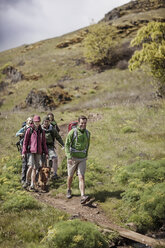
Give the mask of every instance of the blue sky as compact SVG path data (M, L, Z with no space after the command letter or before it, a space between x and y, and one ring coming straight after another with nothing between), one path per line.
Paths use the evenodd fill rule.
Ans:
M117 7L129 2L129 0L0 0L0 51L16 47L24 44L28 44L42 40L50 38L59 36L78 29L89 25L92 23L96 23L104 17L104 15L116 7Z

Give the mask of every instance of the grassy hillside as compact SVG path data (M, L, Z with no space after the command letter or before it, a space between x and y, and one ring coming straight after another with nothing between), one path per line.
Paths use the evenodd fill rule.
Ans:
M81 114L88 116L88 128L91 132L91 143L89 155L87 174L87 193L95 196L97 200L105 211L110 219L122 225L133 220L139 226L139 230L146 231L150 229L158 228L164 223L157 219L156 220L158 224L156 227L154 216L150 216L151 222L146 221L147 217L141 220L132 215L138 208L135 204L133 210L130 205L123 205L123 200L119 194L128 188L129 181L123 186L121 180L116 180L116 175L121 168L126 168L127 172L127 166L137 163L141 164L144 160L151 164L154 160L153 169L155 165L161 161L165 162L165 101L162 99L155 98L154 92L155 90L151 83L151 79L142 71L129 72L128 69L122 70L116 67L111 68L100 72L92 68L84 62L83 53L83 42L75 42L76 38L85 35L85 29L84 29L59 37L38 42L34 44L26 45L6 51L2 52L0 58L0 68L4 68L6 64L12 66L22 73L26 78L14 83L1 72L0 87L0 132L1 136L0 141L0 155L1 159L0 166L0 181L3 188L4 192L0 192L0 201L8 201L7 188L4 187L5 179L10 172L10 169L5 172L6 168L14 166L18 167L17 171L12 173L16 174L20 173L20 157L15 145L17 139L15 136L16 131L20 128L22 122L29 116L33 114L38 114L43 118L50 110L45 110L39 106L36 108L31 107L25 108L15 108L15 106L20 106L24 103L26 98L30 91L34 88L47 92L49 92L52 86L62 85L65 91L71 96L72 100L64 104L60 103L56 109L52 110L59 125L67 124L71 121L76 119ZM3 206L1 212L6 220L6 228L0 237L0 241L3 247L12 247L5 235L11 231L9 224L11 219L15 222L18 216L15 212L9 210ZM59 192L65 194L66 189L65 185L66 181L65 173L66 169L66 161L64 153L60 151L60 165L59 172L63 180L54 193L52 185L52 195L56 195ZM35 215L36 208L42 210L42 217L35 216L39 224L40 222L39 218L43 218L47 212L45 209L32 204L35 210L29 210L23 209L25 216L19 215L19 224L21 229L21 220L26 219L29 227L28 219ZM16 185L11 185L8 183L11 193L13 189L22 193L18 177ZM27 241L30 234L26 234L23 238L24 247L31 247ZM49 215L48 222L44 226L44 236L48 228L52 223ZM73 192L78 193L77 178L75 178L73 185ZM120 18L116 19L116 26L120 21L124 22L129 20L124 15ZM34 235L34 237L30 237L32 242L37 242L42 238ZM69 42L69 46L62 48L58 48L57 45ZM15 235L20 236L20 230L16 230L11 239L14 240ZM159 8L157 13L155 9L150 12L159 15L162 10ZM121 37L121 42L131 39L132 33L131 36L125 36L123 41ZM156 182L164 183L163 179L158 178ZM61 213L55 213L57 221ZM2 88L3 82L7 83ZM133 14L129 13L130 19ZM124 177L121 170L121 177ZM130 221L130 216L133 216Z

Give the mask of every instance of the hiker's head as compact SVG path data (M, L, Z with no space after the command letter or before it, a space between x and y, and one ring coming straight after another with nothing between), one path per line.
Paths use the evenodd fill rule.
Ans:
M80 116L78 119L78 122L79 128L83 130L86 129L87 119L88 118L84 116Z
M40 116L36 115L33 117L34 126L35 125L37 128L40 124L40 120L41 122Z
M26 123L29 125L33 123L33 118L32 117L28 117Z
M46 116L48 116L50 121L53 121L54 119L54 114L52 113L48 113L48 115Z
M43 118L43 122L42 123L44 128L48 128L50 124L50 120L48 116L47 116Z

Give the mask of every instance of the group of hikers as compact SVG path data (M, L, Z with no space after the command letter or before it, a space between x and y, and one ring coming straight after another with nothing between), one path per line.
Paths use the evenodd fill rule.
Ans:
M51 178L52 180L56 180L59 178L57 173L58 167L58 157L55 148L55 141L57 140L63 149L65 149L65 154L67 158L67 170L68 174L67 183L67 192L66 196L69 200L72 196L71 188L73 177L75 172L77 172L79 179L79 187L81 195L81 204L85 203L89 200L89 196L85 195L85 179L86 163L90 141L90 132L86 128L87 122L87 118L83 115L78 118L78 121L71 123L70 122L69 131L66 138L65 145L60 134L59 135L60 129L55 121L53 113L48 113L48 115L42 119L42 124L40 116L36 115L27 118L26 122L23 123L22 127L16 134L20 139L18 143L20 152L22 157L22 171L21 180L23 188L29 189L29 191L37 191L36 187L36 183L40 169L43 167L47 167L52 168L53 174Z

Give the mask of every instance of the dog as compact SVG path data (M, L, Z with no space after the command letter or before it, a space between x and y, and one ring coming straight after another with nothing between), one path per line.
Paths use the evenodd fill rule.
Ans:
M41 190L46 191L46 188L48 180L50 176L50 168L48 167L42 167L39 172L39 174L38 183L41 188Z

